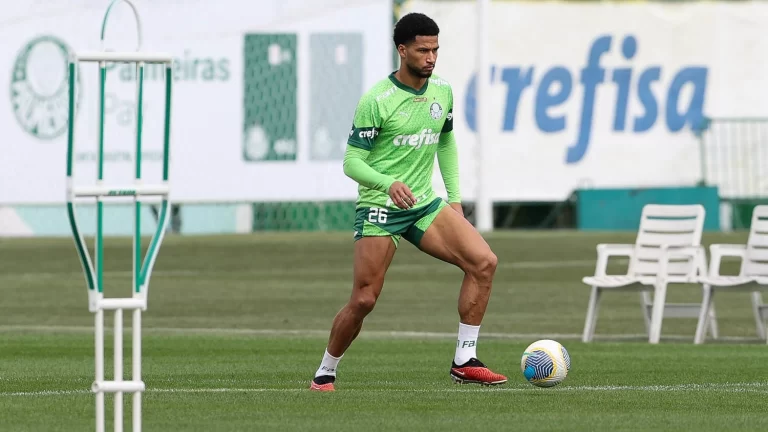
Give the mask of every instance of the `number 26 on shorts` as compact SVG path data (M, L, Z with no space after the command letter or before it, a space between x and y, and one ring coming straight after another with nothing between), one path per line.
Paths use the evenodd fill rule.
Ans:
M371 208L368 217L368 221L372 223L376 223L377 222L382 224L387 222L387 209L383 208Z

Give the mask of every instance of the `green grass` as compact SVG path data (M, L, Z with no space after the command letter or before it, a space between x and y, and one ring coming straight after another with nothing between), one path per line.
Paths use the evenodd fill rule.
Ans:
M462 273L423 254L404 242L397 254L377 307L341 363L335 394L308 393L308 383L321 359L332 317L350 295L352 243L349 235L328 234L166 238L151 280L149 308L143 316L144 431L343 430L540 430L767 430L768 418L763 413L768 390L768 346L756 339L748 294L723 294L716 299L721 334L729 338L693 347L694 319L669 319L664 322L661 345L647 345L637 293L607 293L602 300L596 343L579 343L589 291L579 280L594 271L595 245L601 242L632 242L632 233L496 233L488 238L500 261L492 298L482 328L478 352L482 360L511 378L509 384L494 389L453 385L448 376L458 322L455 306ZM0 240L0 431L78 431L94 429L94 396L88 391L93 378L93 316L87 311L85 280L71 239ZM566 344L574 366L565 383L553 389L538 389L524 382L519 366L520 356L530 341L551 336ZM110 297L130 294L130 239L108 239L106 246L105 293ZM700 290L694 286L671 286L670 301L700 302ZM706 235L706 242L744 242L746 234ZM106 376L112 377L111 332L107 331ZM125 378L130 377L130 333L125 333ZM125 396L126 431L130 426L130 395ZM627 264L618 260L609 270L620 273ZM112 398L107 396L107 416L111 430ZM736 272L736 262L727 262L725 271ZM112 326L111 313L106 314L106 326Z

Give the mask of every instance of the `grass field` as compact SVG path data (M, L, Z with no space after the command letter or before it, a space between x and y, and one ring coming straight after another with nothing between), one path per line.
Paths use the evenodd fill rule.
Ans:
M595 245L601 242L632 242L633 234L554 232L495 233L488 238L500 261L491 302L482 328L478 352L482 360L511 379L504 387L490 388L453 385L448 375L458 323L455 305L462 273L403 242L389 273L382 297L360 335L339 365L337 393L313 394L306 388L321 359L332 317L350 296L352 243L348 234L276 234L224 237L170 237L163 243L150 287L149 308L144 315L144 431L399 430L463 430L674 431L768 430L768 416L764 415L768 394L768 345L756 339L748 294L719 295L716 301L723 340L692 346L695 319L669 319L664 322L661 345L644 343L644 326L637 293L609 293L604 296L594 344L579 343L589 291L579 280L594 271ZM93 378L93 319L87 308L85 283L72 239L0 240L0 431L81 431L94 429L94 396L88 391ZM567 381L553 389L536 389L524 381L518 363L526 345L539 338L556 338L570 350L573 366ZM130 239L110 239L106 245L106 296L126 296L130 291ZM673 286L668 301L701 301L696 286ZM706 242L744 242L747 233L705 236ZM125 334L126 378L130 370L130 333ZM111 378L111 342L107 339L106 376ZM107 395L107 420L111 431L112 398ZM130 397L126 396L126 431L130 426ZM625 261L611 264L613 273L626 269ZM728 262L725 270L736 272L736 262Z

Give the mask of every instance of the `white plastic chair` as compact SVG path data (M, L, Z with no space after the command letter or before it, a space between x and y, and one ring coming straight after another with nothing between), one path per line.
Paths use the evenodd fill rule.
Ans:
M710 247L711 260L709 267L709 275L700 280L705 284L704 295L701 307L710 307L713 303L714 291L719 290L733 292L751 292L753 313L756 324L756 332L759 338L766 339L766 333L765 322L768 317L768 305L763 303L761 292L768 290L768 205L762 205L756 207L753 211L749 236L746 244L715 244ZM720 275L720 266L723 257L734 257L741 258L741 264L739 274L735 276ZM705 314L700 314L694 341L696 345L704 342L705 336L704 330L708 324L710 317Z
M601 294L608 291L637 291L641 293L643 315L650 343L659 343L663 316L697 318L701 304L665 304L667 285L675 283L686 284L699 283L699 277L707 275L705 250L700 244L705 216L705 209L700 205L665 205L651 204L644 206L635 244L598 244L597 249L597 262L594 276L583 278L583 282L592 287L583 334L582 342L591 342L594 336ZM608 259L616 256L630 257L627 275L606 275ZM714 337L718 337L714 307L709 307L708 324Z

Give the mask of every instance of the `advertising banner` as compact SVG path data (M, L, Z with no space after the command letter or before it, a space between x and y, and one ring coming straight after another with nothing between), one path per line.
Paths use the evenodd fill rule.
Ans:
M456 119L454 123L461 161L462 194L470 199L476 193L476 179L483 174L492 201L562 201L578 188L691 186L701 179L700 148L695 132L705 117L768 117L768 62L763 60L768 44L768 34L763 30L768 22L768 5L759 3L713 3L707 2L664 4L652 2L622 4L551 2L491 2L489 16L490 93L485 111L489 127L482 144L487 157L479 164L475 157L475 102L477 39L475 2L409 1L400 13L422 12L435 19L441 29L439 56L435 72L454 86Z
M561 201L577 188L691 186L701 178L700 148L695 131L706 117L768 116L768 62L761 60L768 49L768 3L644 3L622 4L538 2L492 2L490 13L490 85L483 162L476 159L475 77L477 45L474 1L411 1L405 3L400 12L420 11L434 17L441 29L437 75L451 83L454 93L454 128L459 146L462 195L472 201L481 174L493 201ZM287 0L279 2L226 1L135 1L141 11L143 51L173 54L171 197L176 202L239 202L342 201L355 199L357 185L342 174L341 161L358 97L392 70L392 0ZM68 90L66 64L72 52L98 50L106 1L68 0L51 7L50 2L14 3L0 22L0 91L0 206L64 203ZM124 185L133 181L136 120L136 70L133 64L108 64L104 112L105 182ZM99 117L98 65L79 65L75 138L76 184L95 183ZM161 66L147 66L144 94L144 174L147 184L160 177L162 155L164 80ZM129 8L120 4L110 16L105 34L106 48L118 51L136 50L136 28ZM444 194L436 165L435 187Z
M357 100L364 91L392 70L391 0L286 0L278 2L239 0L196 1L134 0L141 14L142 52L168 52L174 57L171 132L171 199L177 202L277 201L354 199L357 185L342 173L341 161ZM0 205L63 204L65 197L68 104L67 63L73 52L100 51L102 23L108 1L64 0L55 2L14 2L0 20L0 193ZM107 64L104 109L104 175L106 184L127 185L134 180L137 84L135 63ZM75 184L88 186L96 182L99 129L99 71L97 63L80 63L78 70L75 140ZM143 173L146 184L161 177L165 101L163 65L146 65L144 88ZM119 2L108 17L104 41L106 49L114 51L137 51L137 29L130 7Z

